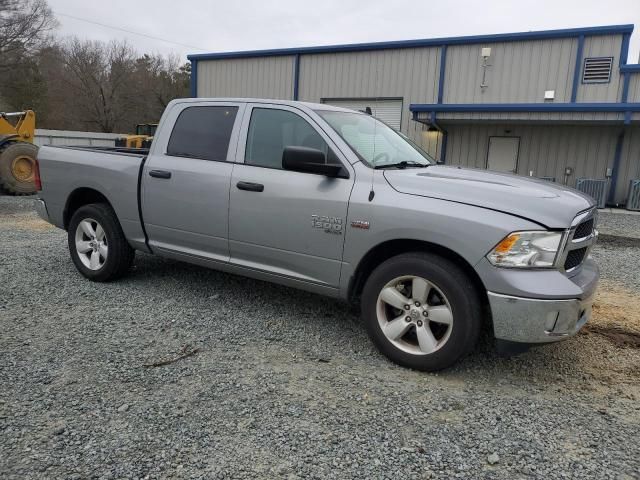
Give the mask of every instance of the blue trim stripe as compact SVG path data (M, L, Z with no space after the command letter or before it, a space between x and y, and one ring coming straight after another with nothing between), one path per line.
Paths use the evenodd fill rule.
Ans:
M244 51L216 53L192 54L186 57L190 60L212 60L230 58L241 58L320 53L350 52L419 47L437 47L443 45L452 45L519 41L577 37L632 33L634 28L633 24L553 30L484 35L408 40L381 42L322 46Z
M193 59L191 59L191 65L190 88L190 95L193 99L197 97L197 69L198 61Z
M631 76L630 72L623 72L623 86L621 96L621 103L627 103L630 81L630 76Z
M578 43L576 55L576 60L574 70L574 74L572 90L571 99L571 104L576 102L579 83L580 78L580 74L582 63L585 36L581 34L578 38Z
M294 58L294 67L293 90L293 100L296 101L299 99L299 87L300 65L300 56L298 53Z
M640 72L640 64L627 64L620 67L620 71L623 72L637 73Z
M628 112L635 112L640 111L640 103L505 103L501 104L411 104L408 109L413 112Z
M628 56L631 33L624 33L622 38L621 49L619 64L620 67L627 64L627 60Z
M437 100L438 104L443 104L443 99L445 83L446 58L447 54L447 45L445 44L441 46L440 65L439 79L438 88L438 95Z

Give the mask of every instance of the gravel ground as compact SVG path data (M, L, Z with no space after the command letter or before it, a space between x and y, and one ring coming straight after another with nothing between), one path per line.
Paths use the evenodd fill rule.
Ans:
M606 211L602 211L599 213L598 228L601 234L626 237L640 239L640 212L610 213Z
M614 341L640 333L640 253L636 247L603 243L594 253L605 269L593 327L562 344L541 347L511 359L498 358L487 339L461 364L441 374L423 374L394 366L373 349L358 318L344 305L318 296L138 253L136 267L127 278L111 284L94 284L80 277L69 260L64 233L39 220L31 211L31 199L0 198L0 478L487 478L492 479L583 478L640 479L640 349ZM143 366L177 356L199 348L196 354L162 367ZM614 325L623 337L605 335Z

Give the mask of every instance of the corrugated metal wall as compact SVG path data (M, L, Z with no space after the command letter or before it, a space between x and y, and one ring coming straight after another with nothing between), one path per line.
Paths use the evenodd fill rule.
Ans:
M625 136L623 144L615 198L618 203L626 202L626 198L629 186L630 179L640 179L640 127L628 127L625 132Z
M628 102L640 102L640 76L639 72L634 74L631 74L629 86L628 98Z
M324 98L403 97L403 110L401 122L401 130L428 149L434 149L434 142L428 140L424 134L422 125L411 121L410 103L436 103L437 97L439 62L439 48L427 48L395 49L390 50L325 54L303 55L300 62L300 76L299 99L304 101L319 102Z
M293 99L293 80L294 56L278 56L276 57L266 57L235 59L209 60L198 62L197 77L197 97L249 97L260 98Z
M520 137L520 145L518 158L517 173L521 175L528 175L532 170L535 177L555 177L558 182L563 183L565 167L572 167L575 171L568 181L568 186L575 186L576 178L605 178L607 166L612 168L617 138L621 130L619 126L558 125L554 126L534 125L486 125L447 125L449 136L447 146L446 163L476 168L486 168L488 144L490 136L511 136ZM623 193L619 193L616 201L622 202Z
M580 66L580 80L578 88L577 97L577 102L613 102L620 101L622 86L619 64L622 38L621 34L604 36L587 37L584 42L583 59L589 57L613 57L613 63L610 82L598 84L582 84L582 77L584 62Z
M544 103L544 90L555 90L555 102L570 102L577 45L577 38L480 44L449 46L447 52L444 103ZM490 47L491 51L486 72L486 88L480 88L483 76L481 47Z

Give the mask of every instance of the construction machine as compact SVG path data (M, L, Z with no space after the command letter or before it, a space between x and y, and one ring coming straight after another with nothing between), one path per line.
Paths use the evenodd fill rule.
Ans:
M38 173L36 162L38 147L33 144L35 129L35 113L30 110L20 112L6 113L0 112L0 187L8 193L15 195L24 195L36 193L36 177Z
M155 134L158 124L138 124L136 127L136 134L116 139L116 147L137 148L149 148Z

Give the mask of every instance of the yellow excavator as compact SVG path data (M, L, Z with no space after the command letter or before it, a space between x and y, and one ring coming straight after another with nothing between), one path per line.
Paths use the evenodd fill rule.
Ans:
M33 144L35 129L35 113L30 110L21 112L7 113L0 112L0 187L8 193L15 195L24 195L36 193L36 179L37 173L36 156L39 148Z
M158 124L138 124L136 127L136 133L133 135L128 135L124 137L116 139L115 144L116 147L136 148L149 148L155 134Z

